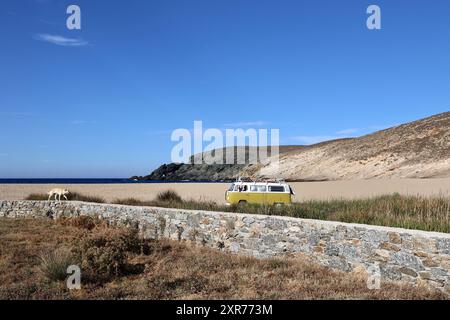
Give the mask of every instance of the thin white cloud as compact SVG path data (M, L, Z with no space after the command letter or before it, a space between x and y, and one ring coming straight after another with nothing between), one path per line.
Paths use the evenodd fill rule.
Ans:
M326 141L338 139L343 137L337 136L332 136L325 135L321 136L298 136L290 137L290 140L293 140L301 143L302 144L309 145L318 143Z
M61 46L66 46L77 47L84 46L88 45L88 42L80 38L69 38L57 35L43 34L36 34L35 37L36 40L42 41L50 43Z
M350 128L348 129L341 130L335 133L338 135L350 135L358 133L361 130L358 128Z
M227 127L239 128L240 127L258 127L263 126L267 124L267 122L263 121L254 121L250 122L241 122L225 124L224 126Z

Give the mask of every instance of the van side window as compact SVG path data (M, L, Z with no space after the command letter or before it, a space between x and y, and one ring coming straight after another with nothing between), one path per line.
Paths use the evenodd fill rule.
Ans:
M250 187L250 191L253 192L266 192L266 186L260 185L251 185Z
M272 192L284 192L285 190L284 186L269 186L269 191Z

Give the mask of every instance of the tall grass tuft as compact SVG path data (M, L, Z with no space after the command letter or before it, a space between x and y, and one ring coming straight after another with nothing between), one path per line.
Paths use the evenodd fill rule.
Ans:
M67 275L67 268L71 265L76 264L74 256L68 248L63 247L52 251L41 254L39 258L41 259L40 269L46 278L51 281L61 281L66 279Z
M160 192L159 192L156 198L156 201L174 203L179 203L183 202L182 198L176 192L172 190L168 190Z

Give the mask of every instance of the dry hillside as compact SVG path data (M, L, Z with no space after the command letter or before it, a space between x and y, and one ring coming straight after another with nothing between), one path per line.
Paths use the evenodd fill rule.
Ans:
M450 177L450 111L441 114L377 132L357 138L330 141L309 146L297 151L288 152L280 155L279 172L273 162L266 165L260 165L246 168L247 175L266 177L280 176L292 180L338 180L388 178L425 178Z
M178 181L182 180L197 181L222 181L233 180L238 176L265 177L271 178L282 177L288 180L303 181L341 180L388 178L445 178L450 177L450 112L445 112L431 117L373 133L362 137L334 140L308 146L280 146L280 164L278 168L272 158L257 165L239 164L165 164L146 177L132 177L132 179ZM209 156L206 154L201 155L204 159ZM248 155L249 147L244 151Z

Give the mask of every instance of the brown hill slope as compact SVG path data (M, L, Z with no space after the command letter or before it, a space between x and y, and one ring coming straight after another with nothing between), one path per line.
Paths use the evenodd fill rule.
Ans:
M202 164L198 165L190 164L166 164L144 177L134 177L132 179L178 181L182 180L199 181L223 181L232 180L241 175L257 178L264 177L271 178L282 177L288 180L303 181L342 180L388 178L443 178L450 177L450 111L434 116L377 132L357 138L342 139L324 142L309 146L280 146L280 164L278 168L272 158L258 165L238 164ZM248 154L249 147L245 147L245 153Z
M309 146L299 150L280 155L279 171L272 161L270 164L247 167L245 171L247 175L258 177L271 177L280 176L290 180L341 180L383 178L427 178L450 177L450 111L430 117L357 138L335 140Z

